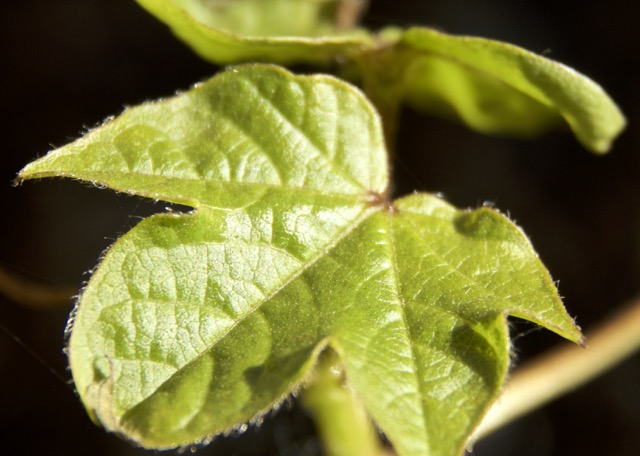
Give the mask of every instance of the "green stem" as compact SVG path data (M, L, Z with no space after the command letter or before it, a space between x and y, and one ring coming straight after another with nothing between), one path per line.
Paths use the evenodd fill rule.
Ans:
M381 118L382 122L386 145L390 156L394 155L398 124L398 117L400 110L400 97L398 93L399 78L400 70L395 67L399 65L394 61L395 55L386 47L379 50L364 54L359 60L362 76L362 88L364 92L376 108ZM389 70L393 67L394 71Z
M381 119L388 159L389 183L382 196L385 201L391 202L392 198L394 158L396 154L396 146L398 127L398 120L400 109L400 102L392 83L385 85L384 82L375 76L376 71L374 70L364 74L363 89L367 96L374 105ZM373 67L375 63L368 64Z
M605 372L640 348L640 296L633 303L587 336L587 346L583 348L575 345L567 345L541 356L515 371L501 396L485 417L481 425L475 432L474 439L479 439L491 433L504 425L562 395L575 389L599 375Z
M345 384L344 372L338 355L333 349L329 348L324 351L320 357L313 380L303 392L302 401L303 406L311 413L314 419L327 456L377 456L383 453L377 434L365 410L353 393Z
M399 53L396 47L399 36L396 30L390 29L378 36L376 45L371 49L353 58L361 79L362 90L376 108L381 118L385 142L388 155L389 176L393 176L393 169L400 111L402 98L401 91L405 68L404 60ZM392 185L391 179L383 196L386 201L390 202Z

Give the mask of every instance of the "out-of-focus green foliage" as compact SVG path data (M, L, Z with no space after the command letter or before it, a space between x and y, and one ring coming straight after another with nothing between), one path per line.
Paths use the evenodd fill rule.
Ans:
M204 58L218 64L250 62L326 64L332 60L357 62L358 79L374 81L365 88L376 101L383 93L389 103L402 101L424 112L460 121L482 133L531 137L553 128L570 128L585 148L598 154L608 151L612 142L625 126L625 120L618 108L598 84L567 66L503 42L473 37L447 35L427 28L415 27L405 30L389 28L378 35L352 27L362 0L332 0L318 1L295 0L136 0L145 8L168 25L182 39Z

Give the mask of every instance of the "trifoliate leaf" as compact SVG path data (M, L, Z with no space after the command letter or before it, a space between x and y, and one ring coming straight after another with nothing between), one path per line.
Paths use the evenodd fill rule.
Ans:
M353 29L353 23L363 5L363 0L326 0L320 1L292 0L136 0L139 4L171 28L173 32L203 58L218 64L223 64L262 61L282 64L305 63L323 64L333 60L337 55L355 52L362 46L371 42L372 38L366 31Z
M404 101L420 110L461 120L472 128L485 133L504 134L529 137L564 124L569 126L579 141L588 149L599 154L608 151L612 141L624 127L625 119L615 104L595 82L565 65L505 43L481 38L448 35L425 28L411 28L401 33L394 50L397 64L402 67L399 92Z
M349 386L401 455L448 455L461 453L469 436L503 385L510 359L506 315L515 315L536 322L575 342L582 336L566 313L550 279L524 234L507 219L489 208L461 212L433 195L417 194L392 202L387 199L388 172L380 121L367 100L353 87L327 76L294 76L276 67L257 65L233 68L172 99L133 108L74 143L53 152L23 169L20 179L60 175L76 178L131 193L189 205L196 209L190 214L159 214L142 221L109 249L79 300L69 345L70 363L76 387L89 413L106 427L148 448L173 448L208 439L263 414L305 383L320 352L329 345L341 357Z

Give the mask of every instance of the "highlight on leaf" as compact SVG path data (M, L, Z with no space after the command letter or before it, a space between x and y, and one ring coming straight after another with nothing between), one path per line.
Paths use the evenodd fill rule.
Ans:
M581 341L581 333L564 309L551 279L521 230L494 210L459 211L436 196L418 193L393 202L385 199L389 178L380 118L365 97L354 87L329 76L296 76L270 64L232 68L174 98L134 107L80 139L30 164L19 174L21 179L55 176L72 177L125 192L194 206L193 214L158 214L142 221L110 247L79 300L69 346L70 363L76 387L90 415L108 429L149 448L176 448L212 438L265 413L308 382L320 352L329 345L343 363L346 383L400 454L461 455L468 438L505 383L510 349L506 319L508 314L531 320L571 340Z

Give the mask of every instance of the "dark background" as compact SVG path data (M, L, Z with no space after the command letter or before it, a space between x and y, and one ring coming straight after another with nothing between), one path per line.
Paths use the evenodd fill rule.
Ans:
M528 2L492 1L374 1L364 21L375 28L388 24L434 26L447 32L477 35L509 41L563 62L594 78L611 94L628 117L629 126L607 157L590 156L569 134L553 133L529 142L483 137L460 126L403 111L396 166L398 195L418 189L441 192L458 207L475 207L487 201L511 215L526 231L559 285L569 311L587 331L640 292L640 92L637 81L640 64L640 30L636 3L624 0L594 1L537 0ZM0 198L5 216L0 239L0 266L37 282L80 288L103 250L144 216L163 210L164 206L61 180L50 180L10 186L18 170L31 160L78 137L84 131L128 105L172 94L214 74L216 68L200 60L132 0L24 0L0 6L0 34L3 160L0 169ZM68 382L63 332L70 305L54 310L31 310L0 295L0 453L15 455L136 455L145 453L92 425ZM475 447L476 455L609 455L634 456L640 453L640 358L638 354L599 379L519 421ZM302 411L289 404L259 430L251 428L239 439L220 439L198 454L253 454L318 455L311 424ZM515 342L520 363L560 341L557 336L536 330ZM531 326L515 323L514 335L530 332Z

